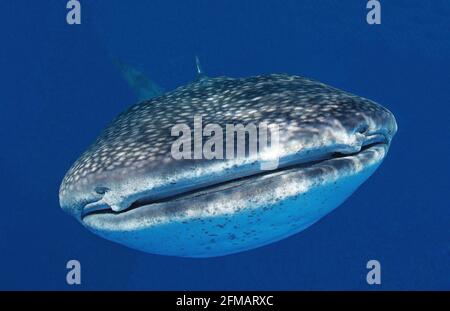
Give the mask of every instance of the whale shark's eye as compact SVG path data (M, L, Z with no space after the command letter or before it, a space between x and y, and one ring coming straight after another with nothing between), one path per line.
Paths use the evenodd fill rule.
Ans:
M367 132L369 128L370 127L366 124L362 124L357 127L355 132L358 133L363 134Z
M109 188L100 186L99 186L95 188L95 192L98 194L105 194L108 190L109 192Z

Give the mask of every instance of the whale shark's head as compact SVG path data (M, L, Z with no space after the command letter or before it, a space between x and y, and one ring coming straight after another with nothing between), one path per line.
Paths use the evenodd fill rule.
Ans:
M372 174L385 157L397 128L395 119L391 112L370 100L356 96L306 78L284 75L269 75L242 79L214 78L184 86L159 97L134 105L115 119L68 171L60 187L60 203L62 208L81 222L90 230L106 238L146 252L178 256L203 257L222 255L246 250L278 240L305 229L340 204ZM214 124L224 129L219 138L226 137L227 125L276 124L278 131L278 143L267 149L277 159L277 166L269 170L261 170L265 157L254 157L247 151L239 156L209 159L198 155L191 159L173 157L173 146L181 138L174 136L173 127L182 123L192 130L193 142L186 143L183 148L193 147L187 154L196 154L194 143L203 137L193 132L207 128L208 124ZM211 130L208 136L204 136L200 146L208 144L208 138L214 134ZM203 119L200 128L194 121L199 115ZM226 141L222 146L215 144L214 150L225 149ZM260 144L261 136L252 137ZM244 136L251 138L248 131Z

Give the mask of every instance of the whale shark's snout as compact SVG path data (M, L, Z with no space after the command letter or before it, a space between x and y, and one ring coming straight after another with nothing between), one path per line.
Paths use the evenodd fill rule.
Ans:
M184 86L166 94L133 106L116 118L66 174L60 189L60 206L80 221L90 230L106 238L143 251L160 254L194 257L207 257L227 254L254 248L283 238L303 230L339 205L373 173L385 157L397 128L394 116L385 108L369 100L302 77L283 75L269 75L242 79L214 78ZM224 129L231 124L275 124L279 132L275 150L277 166L269 170L261 170L262 157L252 157L248 152L238 157L209 159L202 157L176 159L173 155L173 145L177 140L172 130L175 125L184 124L195 131L195 116L203 118L200 131L212 123ZM225 149L226 142L214 147ZM260 144L260 135L252 137ZM220 137L229 138L224 130ZM245 132L245 137L252 138L249 132Z

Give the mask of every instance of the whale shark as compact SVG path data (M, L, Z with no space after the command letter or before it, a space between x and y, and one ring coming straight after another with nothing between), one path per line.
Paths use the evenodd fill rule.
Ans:
M340 205L375 172L385 158L397 129L395 117L389 110L375 102L306 77L284 74L270 74L243 78L207 77L202 73L197 59L198 79L166 93L122 64L118 64L129 81L137 80L140 85L137 93L150 97L131 106L115 118L103 131L91 146L76 160L63 179L59 192L60 206L90 231L108 240L148 253L184 257L212 257L242 252L275 242L298 233L312 225ZM258 164L263 160L246 154L232 159L175 159L171 154L171 146L177 138L170 134L175 123L192 124L195 115L201 115L204 122L222 125L239 123L264 122L278 125L279 139L276 152L279 162L276 168L262 171ZM152 89L147 93L143 90L142 81Z

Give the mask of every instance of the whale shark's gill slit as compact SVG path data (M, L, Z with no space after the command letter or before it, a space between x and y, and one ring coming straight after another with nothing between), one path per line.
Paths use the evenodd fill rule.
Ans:
M362 146L360 152L350 153L334 152L318 160L288 165L269 171L263 171L250 175L241 177L231 180L216 183L199 188L195 188L190 190L156 199L153 197L142 197L131 203L129 207L120 211L115 211L110 208L101 209L89 211L83 214L81 218L83 219L88 216L96 214L122 214L141 207L150 205L176 201L194 197L198 197L209 194L233 188L260 177L273 176L276 174L281 174L287 171L305 168L320 164L329 160L350 157L369 149L378 145L385 145L387 142L381 139L375 142L371 141L371 142Z

